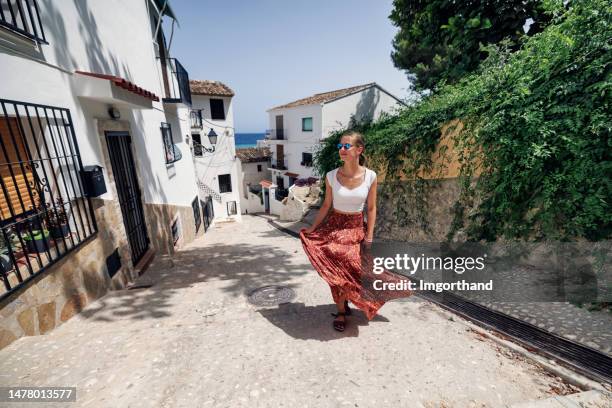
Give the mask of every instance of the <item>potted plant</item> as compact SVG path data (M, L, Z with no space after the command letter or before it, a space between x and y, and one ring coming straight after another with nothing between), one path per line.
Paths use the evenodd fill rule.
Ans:
M53 211L49 211L47 225L50 231L53 238L59 238L66 237L70 233L70 229L69 225L68 216L65 210L63 199L60 196L56 201L57 209Z
M10 271L14 265L10 256L9 253L11 251L12 243L14 235L11 231L7 230L0 233L0 271L3 273Z
M31 234L29 232L25 232L22 234L22 238L26 244L26 247L29 253L38 252L46 252L49 248L49 231L46 229L33 230Z

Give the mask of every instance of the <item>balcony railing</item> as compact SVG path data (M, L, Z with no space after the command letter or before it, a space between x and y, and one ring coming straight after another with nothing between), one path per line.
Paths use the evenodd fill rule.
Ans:
M192 110L190 113L191 128L194 129L201 129L203 128L202 117L202 111L200 110Z
M176 58L167 58L165 59L160 59L164 83L165 96L162 101L165 103L182 103L191 107L192 101L188 73Z
M271 140L285 140L285 133L284 129L268 129L266 132L266 139Z
M41 43L47 44L40 17L39 8L36 0L0 0L0 27L4 27L19 34Z
M274 169L282 170L286 170L288 169L287 162L286 160L273 160L271 165L270 167Z

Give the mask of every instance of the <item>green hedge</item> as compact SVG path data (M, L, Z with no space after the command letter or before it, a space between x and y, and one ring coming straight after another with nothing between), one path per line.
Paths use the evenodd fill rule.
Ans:
M459 145L474 153L479 147L483 153L483 174L472 183L474 157L462 157L461 179L463 188L460 200L454 206L455 220L449 239L461 228L471 240L494 240L500 237L531 240L554 239L568 240L580 237L592 240L599 240L610 236L612 222L611 199L612 150L610 105L611 83L612 5L606 0L570 1L566 9L560 1L546 2L549 12L554 15L553 22L542 32L527 39L518 51L511 53L499 47L489 49L490 55L479 71L455 85L448 86L392 117L387 116L374 123L357 126L366 136L366 150L371 157L388 162L387 182L383 186L383 197L401 193L412 206L422 207L421 216L425 217L427 183L415 176L419 168L432 170L431 156L439 140L441 126L458 117L466 126L458 138ZM315 165L320 174L340 165L337 152L338 133L327 139L316 158ZM395 214L400 225L415 222L427 223L425 219L397 210ZM394 183L402 173L418 180L410 186Z

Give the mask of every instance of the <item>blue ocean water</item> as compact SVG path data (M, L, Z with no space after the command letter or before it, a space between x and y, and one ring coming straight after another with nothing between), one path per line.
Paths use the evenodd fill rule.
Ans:
M256 147L256 140L263 140L265 136L265 133L235 133L235 145L237 149L242 148L252 147Z

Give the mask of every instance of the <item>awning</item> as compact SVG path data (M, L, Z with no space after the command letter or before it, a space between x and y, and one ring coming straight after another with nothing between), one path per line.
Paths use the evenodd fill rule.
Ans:
M123 78L117 76L83 71L75 71L74 79L77 96L96 100L103 102L114 104L123 104L130 105L137 108L152 108L152 101L159 101L160 99L157 95Z
M170 0L153 0L158 9L158 10L162 11L162 15L165 15L175 20L176 21L178 21L173 11L170 6L169 1Z
M289 177L299 177L299 174L291 172L286 172L283 174Z

